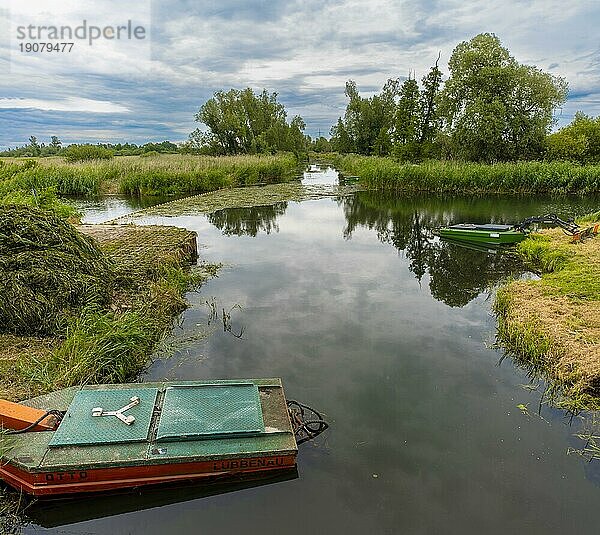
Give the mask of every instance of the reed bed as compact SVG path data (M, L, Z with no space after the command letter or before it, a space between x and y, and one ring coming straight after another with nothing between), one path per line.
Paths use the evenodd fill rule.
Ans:
M43 190L54 187L59 195L75 195L92 196L104 193L121 193L129 195L172 195L212 191L216 189L264 183L284 182L293 177L299 163L293 154L228 156L220 157L163 154L150 157L131 156L117 157L112 159L70 163L58 157L23 160L17 159L0 159L0 195L17 190Z
M460 193L475 194L482 193L533 194L542 193L563 194L574 193L578 194L595 193L600 190L600 165L583 165L567 162L545 162L539 161L487 164L464 162L436 161L426 161L420 164L403 163L387 157L369 157L354 155L338 155L334 160L335 166L346 176L358 176L367 187L374 189L404 191L420 191L442 193Z

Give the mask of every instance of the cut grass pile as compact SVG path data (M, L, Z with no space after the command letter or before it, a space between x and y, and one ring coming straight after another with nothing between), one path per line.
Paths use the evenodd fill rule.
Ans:
M112 263L104 256L91 239L77 232L73 226L63 219L51 213L22 206L0 206L0 311L0 331L21 335L49 335L63 330L69 317L85 306L105 306L109 301L113 277Z
M522 194L545 193L561 194L572 193L581 194L598 192L600 188L600 166L580 165L568 162L523 162L487 164L441 161L428 161L418 164L403 163L387 157L370 157L354 155L338 155L334 160L335 167L346 175L358 176L367 187L374 189L383 189L399 191L415 191L461 193L514 193Z
M40 227L45 230L32 236L23 231L20 241L13 237L10 247L19 247L22 253L48 259L48 263L32 258L36 272L23 263L23 272L10 279L15 298L1 298L2 320L0 327L0 398L17 400L77 384L133 381L148 364L148 359L159 343L170 331L174 317L186 308L185 292L213 275L216 268L189 269L190 260L195 256L195 234L175 227L139 227L83 226L78 229L50 214L34 210L26 217L21 206L12 213L18 213L25 229ZM0 225L0 237L7 234L5 226L12 228L20 226L7 218L7 224ZM6 321L14 307L18 308L17 320ZM51 221L54 226L44 227ZM49 284L50 291L42 283Z
M600 236L576 245L558 229L551 229L530 238L521 243L517 250L533 267L541 272L541 280L516 281L510 282L498 291L494 307L499 320L498 333L500 342L522 363L550 380L552 389L564 395L564 405L576 408L598 406L600 393ZM600 219L595 216L585 221L596 222Z
M298 161L294 155L289 154L218 157L164 154L151 157L127 156L110 159L70 163L59 157L32 159L0 159L0 197L12 191L41 191L53 187L59 195L72 195L93 196L103 193L121 193L131 195L172 195L212 191L216 189L263 183L285 182L297 173Z

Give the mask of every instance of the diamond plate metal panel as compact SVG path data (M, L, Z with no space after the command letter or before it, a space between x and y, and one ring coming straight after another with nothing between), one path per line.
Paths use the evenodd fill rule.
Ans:
M158 427L157 437L158 441L259 435L265 431L258 388L254 383L186 386L174 386L166 389L163 407Z
M147 441L158 388L138 388L115 390L81 390L75 395L64 418L49 444L50 447L56 447L76 445L88 445L111 444ZM140 400L139 404L127 410L124 414L134 416L135 420L133 424L127 425L114 416L108 416L92 417L92 409L100 407L107 411L115 411L129 404L132 396L137 396Z

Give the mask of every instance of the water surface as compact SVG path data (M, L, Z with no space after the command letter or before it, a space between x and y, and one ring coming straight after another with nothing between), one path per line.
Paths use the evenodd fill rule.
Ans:
M131 496L118 503L139 510L71 524L68 533L330 533L592 533L598 531L594 513L600 496L594 465L566 453L567 448L577 444L569 420L559 411L547 408L537 417L537 406L541 393L523 388L529 381L526 371L515 368L493 345L496 321L490 312L494 284L507 275L521 276L525 270L513 256L476 251L440 242L430 231L437 225L462 221L512 223L531 215L555 211L566 217L596 209L598 199L394 197L364 191L348 198L282 203L272 206L221 211L208 215L148 219L142 222L183 226L198 233L201 260L226 263L219 276L188 296L191 306L173 333L174 355L154 361L145 380L282 377L288 395L324 411L332 427L314 443L300 447L297 479L206 497L182 496L180 502L166 505L167 498ZM101 499L77 505L78 514L91 517L110 514ZM221 321L210 322L209 302L230 314L230 330L224 330ZM521 403L531 408L529 417L516 406ZM110 203L105 210L108 220L114 216ZM330 179L305 177L305 182Z

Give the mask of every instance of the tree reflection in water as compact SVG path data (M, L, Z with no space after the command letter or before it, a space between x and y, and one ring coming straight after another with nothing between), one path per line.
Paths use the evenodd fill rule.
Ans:
M209 221L226 235L246 235L254 237L260 232L264 232L267 234L280 231L276 221L278 217L284 214L287 208L287 202L280 202L272 205L260 206L248 208L233 208L216 211L207 215Z
M360 226L375 230L381 242L390 244L404 253L409 261L409 268L419 282L429 273L429 286L432 296L450 306L463 307L480 294L508 276L519 276L526 271L521 262L512 254L506 254L506 250L480 249L438 239L433 234L434 228L465 220L501 222L515 218L514 211L509 205L482 203L480 198L471 203L469 199L454 200L426 197L396 198L377 192L363 192L344 198L339 201L343 208L347 223L343 237L350 239L355 229Z

